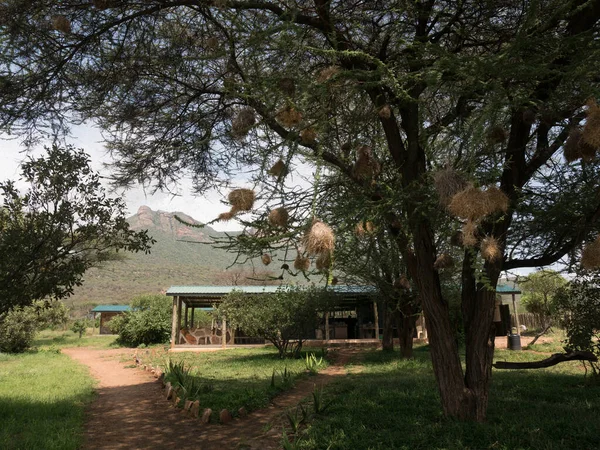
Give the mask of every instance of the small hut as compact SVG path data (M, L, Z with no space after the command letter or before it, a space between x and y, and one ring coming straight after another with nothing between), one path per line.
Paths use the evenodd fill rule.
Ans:
M112 318L125 312L130 310L130 305L100 305L95 307L92 311L94 319L96 318L99 313L100 317L100 334L113 334L108 324Z

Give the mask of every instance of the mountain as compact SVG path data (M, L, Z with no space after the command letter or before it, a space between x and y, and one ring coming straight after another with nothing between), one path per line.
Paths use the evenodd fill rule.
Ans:
M161 293L173 285L232 284L236 275L239 279L240 268L225 270L234 260L236 255L210 246L211 237L224 237L224 233L218 232L208 226L201 228L187 226L176 220L175 215L189 223L203 225L185 213L175 212L154 211L146 206L141 206L136 214L127 219L133 230L148 230L148 234L156 240L150 254L136 253L125 253L125 260L106 263L103 267L90 269L85 275L83 285L77 288L74 295L66 300L67 304L74 307L81 307L92 304L128 303L137 295L148 293Z

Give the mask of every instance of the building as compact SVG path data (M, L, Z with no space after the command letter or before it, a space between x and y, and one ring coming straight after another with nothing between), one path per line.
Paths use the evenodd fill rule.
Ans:
M130 310L130 305L100 305L95 307L92 311L94 319L96 318L99 313L100 317L100 334L113 334L108 324L112 318L125 312Z

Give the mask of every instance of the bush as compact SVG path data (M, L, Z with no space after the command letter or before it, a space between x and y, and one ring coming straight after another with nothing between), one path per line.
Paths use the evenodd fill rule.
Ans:
M83 335L86 331L88 326L88 321L84 319L79 319L74 321L71 327L71 331L72 331L79 334L79 338L81 339Z
M122 345L136 347L142 344L146 345L158 343L168 343L171 332L171 326L172 302L168 297L160 295L147 295L138 297L131 302L131 310L113 318L110 322L110 327L113 332L119 335L118 340Z

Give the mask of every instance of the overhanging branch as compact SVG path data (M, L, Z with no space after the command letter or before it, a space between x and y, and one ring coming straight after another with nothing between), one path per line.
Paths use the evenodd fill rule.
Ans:
M553 366L563 362L572 361L584 361L597 362L598 358L591 352L587 351L574 351L576 352L562 353L557 353L541 361L529 362L515 362L499 361L492 365L493 367L499 369L530 369L545 368Z

